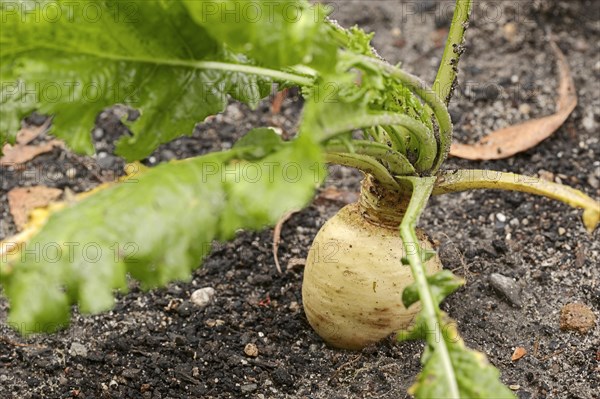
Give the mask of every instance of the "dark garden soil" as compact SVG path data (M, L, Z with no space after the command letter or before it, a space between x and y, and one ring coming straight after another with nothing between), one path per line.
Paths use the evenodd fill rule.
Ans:
M420 368L421 343L396 343L392 338L357 353L328 348L309 326L301 306L302 261L318 228L344 204L321 196L306 208L284 224L279 254L284 273L278 274L271 254L272 230L239 233L233 242L218 244L190 281L143 293L134 286L129 294L120 296L113 311L93 316L75 315L71 327L53 335L21 338L6 325L7 301L0 298L0 398L13 398L403 398ZM600 314L600 234L587 235L578 212L558 202L522 194L489 191L465 193L433 198L420 224L437 243L444 266L465 277L468 284L446 300L442 308L455 318L467 345L485 353L519 398L600 398L600 329L597 325L585 334L559 329L560 310L567 303L580 302ZM537 1L478 2L468 35L468 49L461 68L460 87L451 107L457 141L470 142L497 128L553 112L557 84L555 61L545 37L550 30L570 62L580 103L564 126L538 147L504 161L474 162L451 159L446 168L487 168L521 173L561 181L600 199L600 39L600 5L594 1ZM431 82L441 54L451 2L339 1L332 16L345 26L356 24L376 33L374 43L382 55ZM92 158L80 157L58 148L27 163L23 169L3 168L0 195L0 240L15 232L5 196L11 188L43 184L80 192L115 177L123 162L112 155L112 141L125 131L118 120L124 111L116 107L102 114L93 133L99 154ZM198 126L193 136L182 138L162 147L144 162L151 164L227 148L252 126L269 125L280 127L285 135L294 135L302 100L292 92L277 115L271 112L269 100L254 111L233 102L225 112ZM356 192L361 177L356 171L335 167L326 185ZM489 277L495 272L514 279L522 294L512 302L492 288ZM192 303L189 296L203 286L215 288L214 300L203 310ZM518 361L510 361L516 347L524 347L528 353ZM247 356L244 349L248 343L257 345L258 357ZM41 124L43 117L29 117L29 124Z

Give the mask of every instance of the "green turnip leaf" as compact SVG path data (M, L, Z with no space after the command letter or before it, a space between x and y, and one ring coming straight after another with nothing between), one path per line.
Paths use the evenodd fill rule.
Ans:
M427 281L431 291L432 296L438 305L449 295L455 291L463 285L464 285L464 280L457 277L454 274L448 270L443 270L435 274L427 277ZM419 300L418 288L415 282L404 289L402 296L404 306L408 307Z
M484 354L466 347L455 328L455 322L448 320L442 327L442 332L456 380L459 396L452 395L446 383L446 375L442 364L440 352L431 345L427 346L422 358L423 369L419 375L415 384L409 389L409 393L418 398L461 399L483 399L487 398L502 399L515 399L514 394L505 386L499 380L500 373L494 366L489 363Z
M14 136L23 116L36 109L43 113L53 114L53 134L65 140L72 149L90 154L93 150L90 132L97 114L106 107L118 102L139 109L142 114L136 122L127 122L133 136L120 138L116 151L129 160L140 159L150 154L158 145L184 134L191 134L195 124L224 109L229 95L253 106L269 93L273 79L286 82L297 75L256 67L256 61L234 52L220 39L230 39L230 34L211 36L225 28L211 22L209 32L197 22L196 8L190 3L134 0L129 2L90 0L75 2L66 1L1 1L0 66L1 93L0 104L0 128L2 144ZM321 53L331 55L321 64L334 65L335 51L324 51L327 42L321 33L323 21L309 16L307 3L289 2L303 10L302 25L288 21L277 13L286 11L277 7L272 10L275 21L286 20L281 24L269 24L275 31L262 30L257 24L241 24L235 31L244 28L243 38L252 32L261 32L261 36L251 36L256 46L265 57L258 57L258 62L276 66L319 58ZM268 48L277 49L278 64L263 62L273 53ZM77 12L72 7L85 7L97 11L92 17L89 13ZM52 19L43 13L51 5L59 15ZM297 83L307 83L311 79L299 78ZM322 16L322 8L314 8L317 15ZM193 20L188 10L196 16ZM194 2L198 6L206 2Z
M127 274L141 282L144 288L159 286L174 280L187 280L209 250L212 241L228 239L239 229L257 229L274 224L288 210L301 208L312 198L315 188L323 179L320 148L305 134L287 143L260 160L245 161L245 154L253 152L248 146L224 152L163 164L132 176L120 183L111 184L70 203L35 222L34 231L18 253L6 251L0 260L0 281L11 304L9 322L21 332L54 331L67 321L71 304L77 304L83 313L96 313L113 307L113 290L127 291Z
M324 23L327 10L323 5L313 4L300 0L263 1L251 0L184 0L185 6L196 23L202 26L219 42L224 43L235 51L247 54L262 66L278 69L299 64L310 66L318 70L332 70L335 66L337 44L328 35L329 30Z

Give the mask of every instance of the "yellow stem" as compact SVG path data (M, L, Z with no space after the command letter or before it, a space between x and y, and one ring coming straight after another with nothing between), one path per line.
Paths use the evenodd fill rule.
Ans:
M458 170L439 174L433 190L432 194L437 195L474 189L497 189L517 191L539 195L561 201L573 207L584 209L583 222L588 232L592 233L600 221L600 203L580 191L567 186L547 181L539 178L504 172L485 170Z

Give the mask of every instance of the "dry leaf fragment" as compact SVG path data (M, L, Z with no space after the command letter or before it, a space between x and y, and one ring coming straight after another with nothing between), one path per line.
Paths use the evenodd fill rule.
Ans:
M278 114L280 113L283 102L287 96L288 92L287 88L276 93L272 101L271 108L271 112L274 114Z
M45 132L50 124L50 118L45 123L40 126L34 126L21 129L16 135L16 145L5 144L2 149L3 155L0 159L0 165L5 166L13 164L22 164L34 158L39 155L50 151L57 146L62 146L62 142L58 140L54 140L36 145L27 145L40 135Z
M530 120L492 132L475 144L471 145L456 143L452 144L450 155L471 160L490 160L503 159L534 147L554 133L565 121L577 105L577 97L574 82L566 58L554 41L550 40L550 45L556 56L560 82L559 86L556 110L554 114L544 117Z
M527 352L525 348L521 347L516 347L511 357L511 360L514 361L518 360L527 354Z
M274 227L272 248L272 252L277 269L280 274L282 274L282 272L278 257L278 250L281 239L281 231L283 226L285 222L291 218L291 216L300 211L298 210L292 210L282 216Z
M54 188L50 188L45 186L36 186L34 187L25 187L12 189L8 194L8 200L9 208L17 227L20 231L26 224L30 213L33 209L46 206L51 202L59 198L62 194L62 190Z
M38 126L30 126L26 128L21 129L17 134L16 139L16 143L20 145L26 145L28 144L40 135L46 131L50 124L51 119L47 119L42 125Z
M4 147L3 151L5 155L0 158L0 165L5 166L24 163L33 159L39 155L52 151L54 147L58 147L62 146L62 142L58 140L51 140L51 141L38 145L22 145L18 144L14 146L10 146L8 145Z

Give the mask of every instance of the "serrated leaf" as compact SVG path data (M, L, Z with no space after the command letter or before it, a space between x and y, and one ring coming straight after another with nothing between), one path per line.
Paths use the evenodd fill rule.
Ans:
M347 42L346 44L347 48L353 52L358 54L362 54L370 56L374 56L373 49L371 46L371 41L375 34L375 32L367 33L356 25L348 29L340 29L346 37Z
M465 280L457 277L448 270L443 270L427 277L427 281L429 284L429 288L434 299L438 305L449 295L465 284ZM402 300L405 307L408 307L419 300L419 295L417 285L416 283L412 283L404 289L402 296Z
M313 195L317 182L311 167L321 163L320 148L307 136L301 136L296 140L286 144L261 160L250 162L243 160L249 147L163 164L132 176L121 183L107 185L92 194L79 196L76 201L53 206L47 218L34 218L37 234L28 239L20 251L2 256L0 267L1 283L11 303L9 322L22 332L53 331L58 324L64 324L72 304L78 304L83 313L93 313L109 309L113 304L113 290L126 290L126 273L140 281L145 288L163 285L172 280L186 280L208 252L212 241L230 238L239 228L259 228L274 224L286 211L304 206ZM291 162L299 169L299 178L290 179L285 170ZM248 169L269 171L256 179ZM11 243L9 239L1 244L3 249Z
M419 375L415 384L409 389L409 393L413 395L418 399L427 399L431 398L442 399L515 399L514 394L499 381L499 371L488 362L484 354L465 347L464 343L456 330L454 322L449 321L444 325L442 330L452 367L455 375L460 397L455 398L449 394L449 390L446 384L446 378L444 364L439 353L431 346L427 347L422 358L423 369Z
M223 111L229 94L252 105L270 92L270 81L250 74L199 67L201 61L217 61L227 65L249 64L249 60L226 49L192 20L184 7L178 2L132 0L127 2L92 0L73 2L68 0L10 1L3 0L0 9L3 27L0 34L0 78L2 86L0 117L3 136L11 135L22 116L34 109L43 113L56 114L53 125L54 133L65 140L73 150L89 153L93 151L90 132L98 112L114 103L122 103L140 109L141 117L129 126L134 134L118 141L118 153L129 160L142 159L162 143L184 134L191 134L194 125L208 116ZM42 13L49 7L56 7L59 18L49 18ZM95 9L93 21L82 9Z
M336 45L333 39L328 39L328 29L325 23L326 10L324 6L319 4L311 4L303 0L260 1L256 0L184 0L185 5L196 22L205 28L218 41L226 44L235 51L247 54L263 66L279 69L300 64L309 65L316 69L331 70L335 65Z
M356 56L356 53L345 53L340 62L346 69L351 67L356 68L361 70L361 88L355 85L354 91L361 94L369 104L369 108L374 111L391 111L405 114L410 116L426 125L429 129L433 129L431 117L425 110L425 107L416 94L399 81L380 69L368 64L363 57ZM353 39L349 41L349 45L356 42L365 44L365 34L358 29L346 31ZM359 48L354 51L361 51Z

